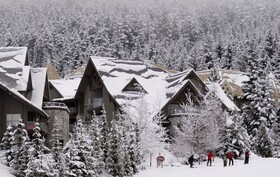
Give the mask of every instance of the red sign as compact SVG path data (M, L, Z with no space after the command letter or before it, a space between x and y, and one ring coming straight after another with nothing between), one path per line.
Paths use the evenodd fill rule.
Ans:
M157 159L159 161L164 161L166 159L162 156L158 156Z

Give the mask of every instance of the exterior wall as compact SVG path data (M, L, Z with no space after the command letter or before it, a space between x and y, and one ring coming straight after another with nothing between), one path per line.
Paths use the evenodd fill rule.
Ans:
M103 100L106 112L107 120L109 125L112 125L110 124L111 122L115 117L115 116L119 114L119 109L117 109L115 105L113 100L110 97L107 91L103 88Z
M46 141L48 146L50 147L50 144L51 134L54 127L55 117L57 118L57 122L58 128L61 134L61 140L63 141L63 145L68 142L69 138L69 112L66 106L53 106L49 105L51 106L44 106L43 108L45 112L49 115L49 118L47 124L47 137ZM50 104L55 104L51 102Z
M61 98L61 96L55 88L50 84L50 98L51 100L57 98Z
M2 103L5 103L4 91L0 89L0 138L2 139L4 131L5 133L6 127L6 120L4 111L5 107L6 106Z
M12 96L9 94L8 94L1 89L0 90L0 131L0 138L1 140L6 129L6 115L9 114L20 114L21 116L21 118L25 124L26 126L27 124L28 112L34 112L34 111L22 102L16 99ZM36 117L39 118L41 117Z
M83 98L84 104L87 104L89 99L92 98L103 98L103 102L105 107L107 119L108 123L110 123L114 118L116 114L119 114L119 111L116 107L113 100L110 97L108 93L104 87L102 89L102 95L100 95L100 90L98 90L99 93L94 92L96 91L91 91L89 86L88 85L85 89L84 93L84 97ZM83 113L86 120L90 119L92 115L92 112L90 112L84 108L83 109ZM102 108L99 108L99 112L100 110ZM99 113L97 112L96 112L97 114Z

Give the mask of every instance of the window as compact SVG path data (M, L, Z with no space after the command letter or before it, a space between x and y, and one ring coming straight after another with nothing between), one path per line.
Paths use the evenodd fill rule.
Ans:
M6 116L6 120L7 126L11 125L12 126L16 125L19 121L21 116L20 114L7 114Z
M31 129L31 130L35 127L36 119L37 121L36 114L34 112L28 112L28 118L27 125L27 129Z

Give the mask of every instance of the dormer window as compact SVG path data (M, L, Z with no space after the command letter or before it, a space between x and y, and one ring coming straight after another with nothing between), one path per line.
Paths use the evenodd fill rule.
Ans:
M122 92L140 93L139 92L147 93L146 91L139 83L135 78L132 78L128 84L123 88Z

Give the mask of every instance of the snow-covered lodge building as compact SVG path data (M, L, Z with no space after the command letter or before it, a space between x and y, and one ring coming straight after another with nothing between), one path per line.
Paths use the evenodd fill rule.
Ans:
M69 130L66 128L69 127L68 122L69 116L67 107L62 103L51 102L51 97L49 89L49 85L47 72L47 68L32 68L29 64L28 56L26 47L0 47L0 137L1 139L7 125L14 125L18 123L20 119L25 123L28 133L32 134L34 123L38 120L43 134L44 134L48 141L50 137L50 133L52 129L52 125L50 123L54 117L54 112L60 115L60 118L67 122L67 126L61 126L61 133L67 135L60 138L64 142L68 142L68 133L62 133Z
M69 138L68 133L71 132L76 120L76 115L81 115L86 121L91 119L94 112L98 116L103 113L102 109L106 109L106 115L109 122L116 117L123 111L127 112L132 117L137 118L137 110L141 107L145 107L145 114L152 118L159 114L164 118L163 125L168 128L170 135L174 135L174 126L177 126L182 115L187 113L181 105L187 102L186 94L198 100L206 99L210 94L214 93L223 104L223 108L239 112L243 101L240 96L243 94L242 89L242 84L247 78L244 74L236 71L229 71L225 70L196 72L192 70L180 72L171 72L149 61L139 61L119 60L114 58L98 57L91 57L86 67L80 70L66 79L60 79L50 66L43 68L33 68L29 66L27 54L27 48L23 47L18 48L10 47L0 48L0 139L8 124L14 125L21 118L27 126L26 128L31 132L35 121L39 119L43 131L49 138L53 126L54 118L57 117L57 121L60 127L62 136L61 140L65 143ZM275 83L274 97L280 101L279 87Z
M159 113L164 119L163 125L168 128L170 135L174 135L174 126L177 126L178 122L182 115L187 113L181 105L187 102L186 94L200 100L205 99L209 93L212 92L196 73L192 70L177 73L173 73L157 65L148 61L138 61L120 60L112 58L98 57L91 57L86 67L74 99L77 107L78 114L83 115L86 120L90 120L94 110L97 115L102 115L102 105L105 108L108 122L118 116L121 111L125 111L134 117L140 107L147 107L145 115L149 115L151 119ZM218 86L223 94L217 95L223 103L224 106L229 109L238 111L239 109L226 95L222 90L219 84Z

